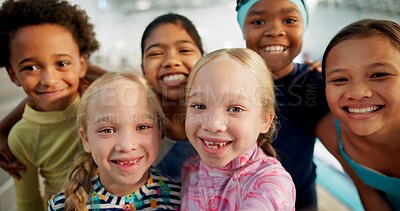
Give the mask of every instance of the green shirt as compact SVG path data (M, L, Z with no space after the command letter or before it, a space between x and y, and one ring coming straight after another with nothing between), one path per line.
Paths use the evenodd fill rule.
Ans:
M27 169L20 180L14 180L16 192L16 198L18 210L45 210L47 200L53 195L61 191L67 177L68 172L74 157L79 152L79 137L76 131L75 123L76 109L80 98L78 96L74 102L63 111L54 111L48 112L32 110L32 105L26 104L22 119L13 126L8 138L8 144L10 149L13 154ZM44 197L42 198L39 189L39 173L44 180Z

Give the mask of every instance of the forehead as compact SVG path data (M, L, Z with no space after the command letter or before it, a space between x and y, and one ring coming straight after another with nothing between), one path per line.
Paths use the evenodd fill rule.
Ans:
M379 36L361 37L356 37L350 38L336 44L329 52L326 59L326 74L341 72L344 70L355 70L358 66L357 71L362 70L367 71L367 70L382 66L391 66L400 71L400 50L391 43L387 37Z
M172 23L165 23L167 24L163 24L156 26L146 39L145 42L145 46L152 45L156 43L175 43L179 41L190 41L188 42L194 43L192 38L191 38L187 32L181 25Z
M351 63L351 61L365 62L369 62L378 59L391 59L398 60L399 54L399 48L392 43L387 37L379 35L381 36L357 37L355 37L344 40L335 45L328 54L328 63L329 58L339 57L345 59L343 58L347 58L346 62L347 61ZM355 60L355 56L356 57L365 58L360 60ZM348 56L353 54L353 58Z
M271 15L290 14L296 14L301 15L300 12L299 8L293 3L288 0L260 0L251 7L248 13L249 17L251 15Z
M133 107L145 107L149 106L148 104L146 90L145 92L144 88L132 81L127 80L123 80L114 84L110 84L99 89L96 94L91 101L91 106L108 107L112 106Z
M58 25L52 24L46 24L42 25L28 26L22 28L17 31L15 35L10 44L11 48L11 53L26 54L24 53L30 54L39 52L48 53L52 52L52 53L56 52L61 54L64 51L68 52L73 51L74 53L79 52L78 46L73 37L70 31L63 27Z
M73 38L72 34L67 28L60 25L54 24L41 24L39 25L35 25L25 26L17 30L12 41L25 41L28 37L32 41L39 40L45 41L47 40L43 38L48 38L53 37L57 38L60 37L64 37Z
M225 57L221 58L218 58L206 64L200 69L195 78L193 82L192 90L195 89L217 90L221 89L238 90L245 88L250 89L257 87L258 84L253 75L242 65L236 61Z

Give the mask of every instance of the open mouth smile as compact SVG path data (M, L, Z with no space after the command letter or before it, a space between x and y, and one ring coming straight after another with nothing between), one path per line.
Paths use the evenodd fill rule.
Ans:
M359 108L343 107L343 109L347 112L351 114L365 114L374 113L382 109L384 107L382 106L368 106L370 107Z
M288 47L286 46L277 45L275 46L271 46L263 47L262 50L267 53L276 54L282 53L288 49Z

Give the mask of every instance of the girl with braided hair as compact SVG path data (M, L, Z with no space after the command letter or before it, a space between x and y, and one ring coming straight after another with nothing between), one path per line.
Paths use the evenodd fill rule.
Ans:
M77 113L77 125L84 151L77 156L70 172L64 190L51 198L49 202L48 210L179 210L180 202L180 184L167 177L151 166L157 157L162 133L162 123L165 117L158 99L145 79L133 73L108 73L94 81L82 97Z

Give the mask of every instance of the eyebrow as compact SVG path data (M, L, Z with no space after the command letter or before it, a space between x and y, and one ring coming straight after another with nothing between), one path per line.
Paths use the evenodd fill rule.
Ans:
M157 47L162 47L167 45L160 43L156 43L151 45L150 45L146 48L145 49L144 53L145 52L146 52L152 48ZM179 41L174 42L179 44L182 43L188 43L194 45L195 45L192 41L188 40L177 40Z
M346 69L341 68L336 68L338 69L329 70L329 72L327 71L326 70L327 74L326 72L326 77L332 74L338 73L341 72L342 72Z
M376 63L369 64L368 67L372 67L372 68L376 67L385 66L396 67L392 64L387 62L374 62Z
M191 93L188 97L188 99L195 97L196 97L200 96L200 92L195 92Z
M230 96L234 95L235 99L245 100L249 100L249 98L245 95L241 94L231 93L227 92L229 93L225 93L229 96ZM196 97L198 97L204 94L201 93L203 92L199 92L198 91L191 93L188 97L188 101L191 98Z
M128 118L127 116L121 117L117 115L111 114L99 114L96 118L93 124L94 125L98 123L99 122L112 122L116 120L120 121L120 118ZM140 114L134 115L135 116L131 119L140 119L140 120L144 119L143 117L147 118L145 119L149 119L153 120L154 119L154 115L149 114L145 113ZM140 118L135 117L137 116L140 116Z
M18 62L17 65L21 65L23 63L28 62L34 60L35 57L27 57L29 58L25 58ZM68 54L56 54L52 57L58 57L65 56L71 58L72 58L72 56Z
M385 62L375 62L370 64L369 64L365 67L370 68L374 68L383 66L390 67L396 68L395 67L393 64ZM328 71L330 72L325 75L328 76L335 73L342 72L346 70L346 68L338 68L334 69Z

